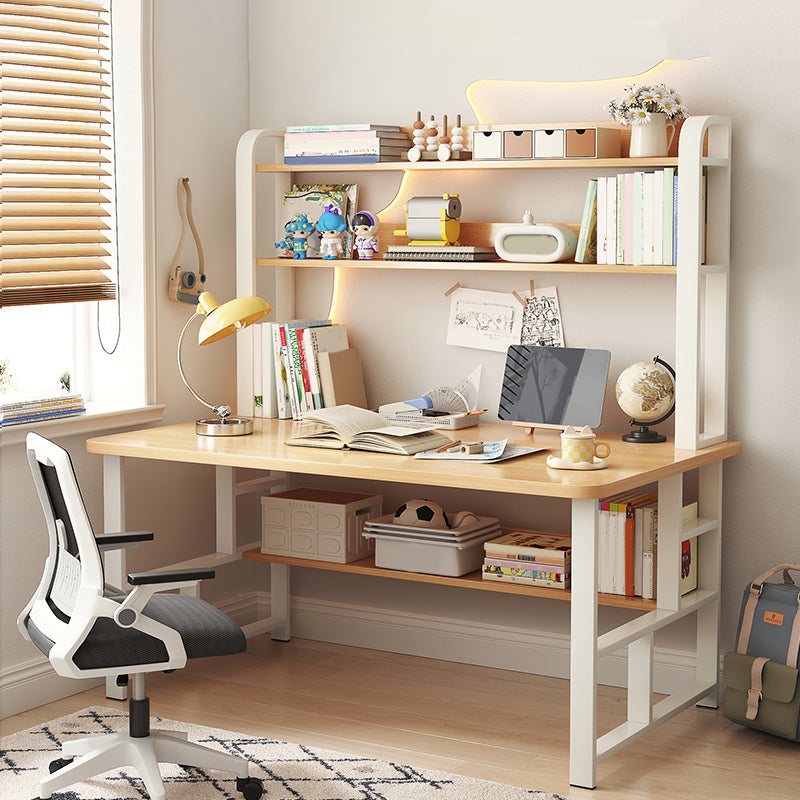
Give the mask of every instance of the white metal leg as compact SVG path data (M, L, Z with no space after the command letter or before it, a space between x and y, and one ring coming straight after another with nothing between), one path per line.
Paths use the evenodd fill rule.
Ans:
M235 471L233 467L216 466L216 552L230 554L236 553L236 492Z
M288 641L291 635L290 628L290 565L271 563L270 568L271 606L271 615L273 622L280 622L280 627L274 628L272 632L272 638L281 641Z
M572 500L572 564L570 682L570 784L593 789L596 783L597 693L597 553L598 517L597 499Z
M104 532L124 532L126 528L124 466L122 458L118 456L104 455L103 460ZM107 551L103 554L106 581L117 587L124 588L127 583L126 552L124 548ZM125 701L127 695L126 686L118 686L114 677L106 677L106 698Z
M719 703L719 628L721 577L721 526L722 504L722 462L702 467L699 471L699 490L698 513L701 517L718 520L716 529L708 532L698 538L698 588L716 593L716 600L697 612L696 675L698 681L714 683L716 689L699 701L698 705L717 709Z

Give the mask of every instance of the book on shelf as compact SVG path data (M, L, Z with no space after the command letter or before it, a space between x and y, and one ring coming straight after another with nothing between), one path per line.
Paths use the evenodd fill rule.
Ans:
M301 402L311 379L304 377L302 369L303 361L300 354L300 346L305 330L331 326L331 320L294 320L286 322L275 322L261 323L253 327L259 330L254 335L253 352L254 416L299 419ZM306 357L307 371L311 368Z
M502 567L496 567L484 564L482 568L482 579L491 580L501 582L514 583L566 590L570 589L570 575L557 576L549 579L542 574L535 570L513 569Z
M320 378L318 359L320 353L340 352L348 349L348 339L345 325L338 324L320 327L307 327L302 329L302 338L308 369L310 386L314 408L324 408L324 402Z
M485 557L508 558L554 564L569 564L571 560L571 537L564 534L516 530L484 543Z
M377 142L373 144L364 143L355 144L332 143L326 146L320 144L288 147L284 149L284 161L305 157L311 158L344 157L379 155L387 158L404 156L408 150L407 146L381 144Z
M304 132L321 132L366 131L401 132L401 126L372 124L368 123L349 123L345 124L302 125L298 126L286 126L286 133Z
M593 179L588 182L577 246L575 259L576 263L596 263L597 257L597 179Z
M332 142L347 143L377 142L390 143L404 143L409 141L407 134L401 130L394 131L372 129L374 130L340 131L287 131L284 135L284 144L294 146L307 143L328 143Z
M363 375L360 357L357 348L347 348L341 350L320 352L317 357L321 391L323 402L323 407L350 405L366 409L367 403Z
M630 264L635 266L676 265L677 175L674 167L652 171L638 171L593 179L589 181L576 254L576 263L587 263L589 259L583 252L583 235L585 229L587 244L590 237L591 214L590 209L591 197L596 194L596 264Z
M545 576L563 576L570 573L570 566L569 562L565 562L553 564L533 561L528 561L515 558L499 558L487 555L484 557L484 564L497 567L503 567L518 570L525 570L538 572ZM547 579L557 579L555 577Z
M342 405L303 413L302 420L313 424L308 431L299 433L287 439L287 445L307 446L343 450L362 450L403 455L408 455L446 445L452 441L450 437L436 430L423 431L391 424L378 413L350 405Z
M288 165L300 166L315 165L360 164L369 164L401 160L401 153L383 154L379 154L353 155L301 156L284 156L284 163Z

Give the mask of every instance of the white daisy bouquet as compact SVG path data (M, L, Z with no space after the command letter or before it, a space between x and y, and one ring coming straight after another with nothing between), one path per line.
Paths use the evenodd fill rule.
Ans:
M613 98L606 107L610 115L618 122L624 125L643 125L649 123L651 113L664 113L668 119L679 119L687 116L687 112L678 94L672 89L663 84L651 86L629 86L625 88L625 94L621 97Z

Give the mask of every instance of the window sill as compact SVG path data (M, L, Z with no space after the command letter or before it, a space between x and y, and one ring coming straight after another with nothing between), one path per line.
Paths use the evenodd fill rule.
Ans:
M23 443L28 432L34 431L45 436L59 438L68 436L98 433L119 428L157 423L161 421L165 405L155 405L129 409L114 409L98 404L88 403L86 412L73 417L4 427L0 433L0 447Z

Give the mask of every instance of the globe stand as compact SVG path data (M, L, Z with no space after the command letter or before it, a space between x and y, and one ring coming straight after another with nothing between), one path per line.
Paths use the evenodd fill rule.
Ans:
M660 443L666 441L666 436L649 429L647 425L631 420L630 424L639 426L639 430L633 431L621 437L622 441L634 443Z
M657 419L646 422L638 421L634 419L629 420L630 426L638 426L638 429L622 436L621 439L625 442L647 444L662 443L666 441L667 437L652 430L647 426L652 425L657 425L667 420L674 412L674 401L672 406L664 415ZM659 357L655 355L653 362L662 366L675 378L675 370L666 362Z

